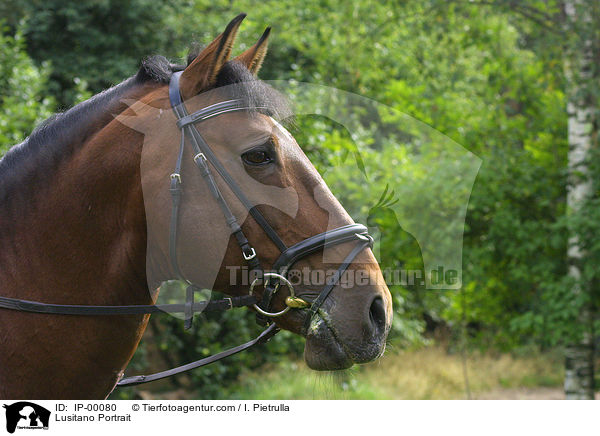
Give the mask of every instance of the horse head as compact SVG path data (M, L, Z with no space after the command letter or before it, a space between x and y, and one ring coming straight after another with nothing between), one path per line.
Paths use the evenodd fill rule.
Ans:
M282 246L290 247L318 234L354 223L282 122L289 114L284 98L256 77L267 51L269 28L251 48L233 59L229 59L243 15L231 21L224 32L180 69L178 88L188 115L236 99L242 102L245 109L221 113L204 120L195 127L219 163L281 240L279 245L266 234L264 226L251 215L248 206L238 198L213 162L207 164L219 192L257 254L263 271L270 270L281 255ZM182 143L182 131L172 110L168 86L162 86L127 104L129 108L116 116L118 120L144 134L141 170L148 234L147 267L151 287L167 279L182 278L201 287L218 290L230 295L248 294L248 285L230 272L241 271L246 261L211 187L197 167L198 150ZM371 249L365 248L358 253L345 273L357 275L351 287L336 284L317 311L293 310L273 320L281 327L306 336L305 358L310 367L321 370L346 368L354 363L368 362L382 354L392 318L391 297ZM347 241L300 258L293 265L294 270L308 272L295 287L297 296L308 301L316 300L325 284L311 280L317 270L322 277L337 269L354 247L357 241ZM182 186L181 204L177 219L176 268L170 258L169 236L173 218L168 181L173 175L180 154L181 169L175 174ZM286 308L286 292L278 292L271 303L273 312ZM260 298L262 289L256 289Z

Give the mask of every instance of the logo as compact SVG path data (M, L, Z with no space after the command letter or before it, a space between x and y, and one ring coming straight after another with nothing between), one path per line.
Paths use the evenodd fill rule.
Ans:
M16 429L48 429L51 412L45 408L34 403L22 401L9 405L2 405L6 410L6 428L9 433L14 433Z

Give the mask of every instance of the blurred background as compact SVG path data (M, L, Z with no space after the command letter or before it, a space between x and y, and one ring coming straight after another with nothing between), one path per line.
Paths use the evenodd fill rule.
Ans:
M138 0L0 0L0 154L26 137L39 122L136 73L142 58L159 53L181 64L192 44L207 44L240 12L248 13L237 40L236 53L252 45L267 25L273 26L269 52L260 74L263 79L280 79L322 84L365 96L420 120L483 160L469 199L465 225L461 290L427 290L416 285L392 286L395 317L385 356L377 362L338 373L312 373L302 361L303 339L283 332L264 347L176 378L114 392L110 398L301 399L594 398L600 268L600 222L598 134L600 123L600 4L591 0L500 0L338 1ZM129 374L154 371L195 360L254 337L258 330L251 312L245 310L200 316L193 331L184 332L180 319L155 315L128 370ZM338 157L357 146L346 129L318 116L298 118L293 134L325 178ZM423 269L419 245L399 225L393 212L368 215L383 234L377 246L382 268ZM370 198L361 198L360 190L333 191L353 215L369 213L387 183L382 178ZM402 162L402 171L417 180L424 169L402 158L403 149L396 141L382 141L383 153Z

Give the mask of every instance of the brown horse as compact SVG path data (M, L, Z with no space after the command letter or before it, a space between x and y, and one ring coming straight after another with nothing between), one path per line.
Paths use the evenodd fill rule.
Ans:
M268 31L255 45L230 62L228 58L243 15L233 20L225 31L183 67L173 66L160 56L144 62L136 76L45 122L23 143L12 148L0 162L0 296L58 304L105 305L155 304L159 283L177 277L169 260L170 198L168 184L178 152L180 133L170 109L167 83L174 72L181 69L180 92L191 113L217 100L220 88L237 82L249 93L269 93L268 87L254 78L265 56ZM0 309L0 398L105 399L122 375L144 332L150 315L94 316L39 314ZM197 126L209 145L246 192L263 199L259 209L285 242L290 245L333 227L351 224L352 220L332 194L292 136L267 115L244 112L227 113ZM305 358L310 367L319 370L340 369L375 359L382 354L392 318L391 297L370 249L361 251L350 269L363 268L374 281L347 289L336 286L319 312L319 322L306 335ZM248 293L248 287L231 283L228 266L244 265L243 258L211 194L193 164L192 150L187 148L181 173L187 175L180 216L177 250L180 270L189 281L236 296ZM265 268L273 264L280 252L217 177L218 183ZM307 310L292 310L274 321L281 327L300 334ZM323 269L323 257L315 254L298 261L298 268ZM295 193L290 210L278 206L270 192ZM353 243L342 243L331 250L342 259L352 248ZM298 286L297 295L313 297L316 292L311 286ZM281 309L285 295L278 292L272 307ZM206 273L207 266L219 261L215 273ZM135 111L135 105L153 110ZM134 116L137 128L128 127Z

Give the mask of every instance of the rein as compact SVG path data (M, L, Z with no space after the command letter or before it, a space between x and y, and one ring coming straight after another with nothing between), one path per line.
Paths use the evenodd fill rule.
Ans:
M196 128L194 124L229 112L260 109L266 108L245 106L242 100L237 99L216 103L191 114L187 112L180 93L179 80L182 72L177 72L172 75L169 86L169 97L181 134L181 141L174 172L170 176L170 191L172 199L172 210L169 231L169 256L172 267L177 276L189 285L186 290L186 303L180 304L109 306L51 304L5 297L0 297L0 308L45 314L66 315L123 315L165 313L184 313L184 328L191 329L194 314L204 311L227 310L237 307L252 306L257 312L257 322L268 327L257 337L246 343L182 366L150 375L141 375L121 379L116 387L130 386L150 382L204 366L268 341L280 330L271 320L292 310L306 310L305 322L302 327L302 335L308 334L312 319L340 279L342 275L360 252L374 243L366 227L360 224L350 224L312 236L298 243L288 247L227 171ZM194 302L194 295L201 289L185 278L180 269L177 258L178 224L182 190L182 177L181 172L186 140L193 146L194 161L215 200L223 213L225 220L237 242L250 272L257 272L257 278L251 283L248 295L203 302ZM312 302L295 296L293 287L287 278L287 273L298 260L331 246L356 241L356 245L345 258L334 275L330 277L319 295ZM236 218L215 182L211 168L215 170L281 252L270 272L263 272L255 249L250 244ZM286 308L277 312L271 312L272 299L283 285L288 288L289 295L285 300ZM252 294L259 284L264 287L260 301Z

